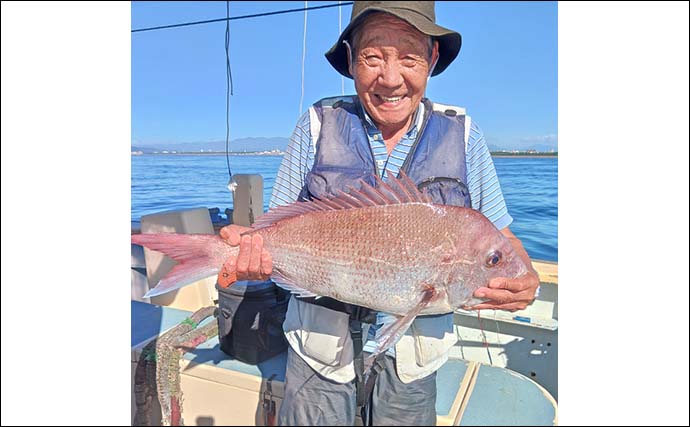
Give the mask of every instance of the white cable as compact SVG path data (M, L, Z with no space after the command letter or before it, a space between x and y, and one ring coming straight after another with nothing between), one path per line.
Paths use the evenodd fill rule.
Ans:
M342 32L342 7L340 6L341 2L340 0L338 1L339 7L338 6L339 16L339 27L338 34L339 36ZM341 95L344 96L344 76L341 75Z
M304 76L305 68L306 46L307 20L307 9L304 12L304 20L303 43L302 63L301 78L301 92L298 117L302 115L302 110L304 94ZM308 6L308 1L305 1L305 10Z

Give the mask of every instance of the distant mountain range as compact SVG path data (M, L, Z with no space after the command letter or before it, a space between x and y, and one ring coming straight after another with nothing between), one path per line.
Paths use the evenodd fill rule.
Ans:
M212 141L208 142L170 143L161 143L153 145L131 145L131 152L153 153L165 151L188 152L226 152L225 141ZM259 152L276 150L285 151L289 143L289 139L284 137L249 137L247 138L240 138L230 141L229 148L229 152ZM558 151L557 143L543 143L527 144L523 143L518 147L505 147L492 144L488 144L489 150L493 152L518 150L523 151L533 150L539 152L545 152Z
M521 144L520 146L505 147L499 146L492 144L488 144L488 147L491 152L507 151L511 151L515 150L520 151L552 152L552 151L557 152L558 148L557 144L553 143L543 143L539 144L533 144L529 145L525 144Z
M226 148L226 144L224 140L222 141L199 142L179 143L161 143L153 145L131 145L131 152L140 151L146 153L150 153L166 151L189 152L225 152ZM229 152L258 152L276 150L285 151L288 145L289 139L284 137L250 137L246 138L238 138L229 142Z

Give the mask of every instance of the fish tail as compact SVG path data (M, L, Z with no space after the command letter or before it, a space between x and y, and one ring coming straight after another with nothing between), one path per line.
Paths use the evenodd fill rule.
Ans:
M131 242L152 250L163 253L178 263L157 283L155 287L149 290L144 297L154 297L175 290L218 273L228 260L236 258L239 249L228 244L218 236L206 234L153 233L149 234L136 234L131 236Z

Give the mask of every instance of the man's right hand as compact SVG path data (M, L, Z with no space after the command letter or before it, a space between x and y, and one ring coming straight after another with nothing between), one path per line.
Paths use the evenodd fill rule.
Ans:
M258 234L240 236L243 233L252 229L232 224L222 228L219 236L232 246L239 246L240 249L237 257L228 259L223 266L218 276L218 285L224 288L227 287L237 280L268 280L272 271L272 257L263 247L263 238Z

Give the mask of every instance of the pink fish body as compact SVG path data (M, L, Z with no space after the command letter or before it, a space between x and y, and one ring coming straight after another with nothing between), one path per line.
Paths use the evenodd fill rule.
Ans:
M274 277L316 295L324 296L394 314L403 315L410 312L419 302L424 292L433 288L435 297L421 313L426 314L446 313L471 302L473 292L494 277L515 277L527 271L522 261L515 255L509 241L480 213L472 209L415 202L341 210L320 211L282 220L260 231L265 243L265 247L273 256Z
M330 199L294 203L271 210L259 218L249 233L260 233L273 260L272 279L281 286L300 296L324 296L399 316L402 326L409 324L416 315L448 313L458 308L480 302L471 296L477 288L485 286L495 277L517 277L528 272L524 263L514 251L511 244L487 218L474 209L433 204L404 174L399 180L394 178L385 183L379 180L375 188L361 181L361 187ZM132 242L163 252L180 262L148 295L153 296L176 289L199 278L217 273L228 258L237 255L238 249L211 235L142 234L132 236Z

